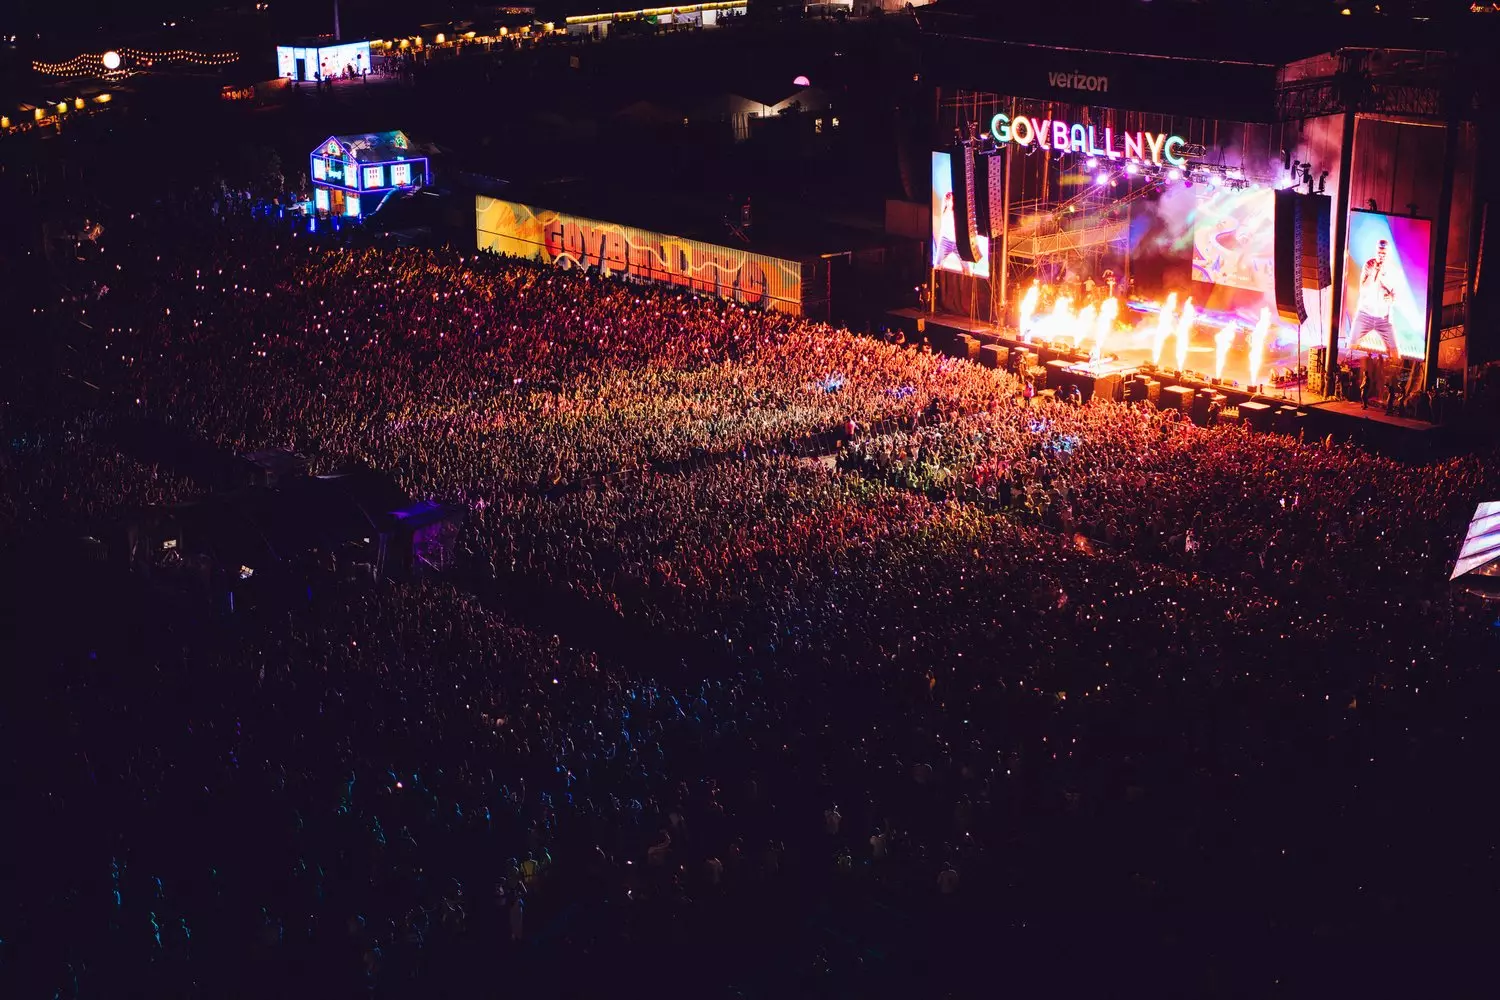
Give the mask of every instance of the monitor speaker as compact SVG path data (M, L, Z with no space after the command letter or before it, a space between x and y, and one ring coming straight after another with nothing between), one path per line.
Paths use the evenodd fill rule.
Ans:
M974 158L971 148L960 144L953 148L950 155L951 185L954 201L955 238L960 258L969 263L979 262L977 222L975 215L975 191Z

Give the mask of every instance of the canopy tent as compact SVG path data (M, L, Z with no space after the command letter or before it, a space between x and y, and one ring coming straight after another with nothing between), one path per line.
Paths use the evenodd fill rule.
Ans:
M1450 578L1453 583L1487 597L1500 597L1500 500L1479 503L1470 524Z

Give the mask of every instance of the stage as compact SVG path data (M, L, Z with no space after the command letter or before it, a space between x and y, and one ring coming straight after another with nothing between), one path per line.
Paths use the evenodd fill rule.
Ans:
M1247 410L1298 411L1295 420L1283 416L1279 429L1323 437L1331 433L1340 438L1356 436L1377 444L1392 444L1400 448L1440 432L1442 427L1425 421L1385 413L1383 394L1365 410L1359 403L1311 393L1305 385L1294 385L1262 392L1188 372L1177 373L1113 355L1091 362L1086 351L1021 341L1016 331L962 316L907 308L887 312L889 326L903 331L909 340L925 336L935 352L974 360L974 351L967 338L1011 352L1023 352L1048 373L1041 388L1054 388L1053 379L1072 384L1084 383L1085 399L1091 394L1089 385L1118 377L1125 382L1144 374L1168 393L1212 392L1222 397L1222 406Z

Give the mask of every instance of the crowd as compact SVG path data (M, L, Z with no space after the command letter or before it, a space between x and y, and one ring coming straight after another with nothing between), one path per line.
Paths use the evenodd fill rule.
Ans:
M1194 426L1139 407L1035 401L1007 374L703 297L448 251L348 249L228 218L166 242L146 219L106 240L93 276L55 304L70 381L98 388L0 410L5 540L74 533L133 507L202 495L190 472L127 453L119 427L160 426L231 452L290 447L327 472L357 461L390 472L410 494L465 506L457 566L437 579L373 583L302 569L286 600L215 613L116 580L91 600L59 569L68 625L43 628L54 591L30 594L23 691L7 703L27 748L12 757L23 856L38 856L0 912L0 966L31 995L266 995L280 990L435 997L480 983L574 995L615 980L697 995L964 995L999 974L1033 991L1139 975L1184 994L1312 988L1317 960L1462 935L1466 908L1494 883L1467 866L1486 835L1473 783L1485 772L1493 630L1444 580L1467 517L1497 483L1486 456L1405 465L1344 445Z

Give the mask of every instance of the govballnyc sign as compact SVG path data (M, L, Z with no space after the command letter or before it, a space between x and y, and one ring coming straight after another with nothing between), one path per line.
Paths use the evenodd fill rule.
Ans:
M996 114L991 121L991 136L1001 146L1013 143L1027 148L1034 142L1044 151L1059 153L1078 153L1099 158L1182 168L1187 167L1187 159L1180 153L1187 144L1180 136L1145 131L1127 132L1119 135L1120 145L1116 145L1116 136L1109 125L1099 129L1091 125L1072 124L1059 120L1041 120L1019 115L1014 118L1004 114Z

